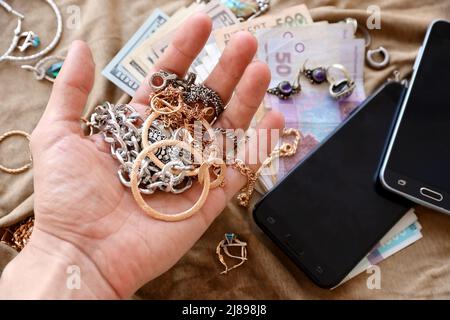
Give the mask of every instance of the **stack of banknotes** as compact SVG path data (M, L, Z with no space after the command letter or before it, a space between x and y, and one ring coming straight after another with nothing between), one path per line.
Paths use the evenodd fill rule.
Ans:
M356 84L356 89L350 97L342 101L337 101L330 97L327 84L311 84L304 76L300 77L302 92L286 100L268 94L254 119L254 125L270 110L279 110L285 115L286 127L299 129L302 133L303 138L296 156L279 160L260 177L260 189L263 193L268 190L292 168L328 136L366 97L364 90L364 80L365 42L355 36L355 26L349 23L341 22L330 23L325 21L314 22L306 6L300 5L269 13L241 23L227 6L227 0L213 0L206 4L195 2L189 6L178 11L170 17L160 10L155 10L141 27L103 70L103 75L132 97L155 63L167 47L175 31L188 17L197 12L203 12L210 16L213 22L213 32L204 49L191 66L191 71L197 73L197 81L202 82L216 65L223 50L234 33L245 30L254 34L259 43L257 58L267 63L272 73L271 87L275 87L282 81L295 82L303 68L327 67L333 64L340 64L345 67ZM421 227L412 208L354 269L343 282L345 282L422 238Z

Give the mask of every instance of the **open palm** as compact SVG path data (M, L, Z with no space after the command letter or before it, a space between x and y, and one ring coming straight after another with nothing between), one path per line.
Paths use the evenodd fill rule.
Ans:
M202 210L187 220L169 223L149 218L135 202L130 189L123 187L116 175L118 164L110 155L109 148L99 135L88 137L83 135L80 125L80 117L93 83L93 73L94 67L89 49L83 42L78 41L73 43L63 68L56 82L45 113L32 136L32 150L34 159L36 224L31 243L39 244L39 238L54 239L65 243L83 254L108 288L111 297L126 298L146 282L156 277L174 265L194 244L231 199L246 182L246 178L232 168L227 170L225 188L212 189ZM249 33L238 33L231 41L218 64L204 84L218 92L224 102L230 103L216 125L222 128L246 128L263 98L270 79L270 74L264 63L252 62L256 49L256 41ZM207 16L199 14L188 20L182 29L189 28L189 34L181 31L176 34L173 41L152 72L161 69L184 75L195 57L202 49L210 34L211 22ZM159 193L145 198L157 210L167 213L181 212L192 206L200 194L201 186L196 182L190 190L180 195ZM145 81L131 103L137 110L144 111L150 90ZM265 128L281 128L284 122L278 113L269 113L259 126ZM94 293L98 298L102 295L99 291Z

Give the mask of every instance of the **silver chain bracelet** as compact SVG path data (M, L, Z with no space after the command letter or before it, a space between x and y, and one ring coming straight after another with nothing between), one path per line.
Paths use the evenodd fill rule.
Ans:
M130 181L131 171L134 163L138 155L141 151L141 139L143 118L137 113L135 109L128 105L114 105L107 102L102 105L97 107L91 116L90 120L87 124L91 129L91 135L94 129L102 133L106 142L111 146L111 156L120 163L118 174L120 180L123 185L129 188L131 187ZM146 158L143 162L138 176L139 184L139 189L142 194L152 194L157 190L178 194L183 192L190 188L193 182L191 177L186 176L186 172L194 168L192 164L192 155L186 151L180 149L176 147L164 147L155 152L158 159L166 165L161 169ZM174 131L170 128L166 128L161 121L155 120L149 130L149 141L153 143L167 139L177 139L181 134L182 128ZM180 173L175 174L173 169Z

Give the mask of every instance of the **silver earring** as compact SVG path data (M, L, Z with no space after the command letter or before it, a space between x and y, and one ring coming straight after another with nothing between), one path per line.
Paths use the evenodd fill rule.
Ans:
M367 51L366 56L367 61L370 67L374 68L375 69L382 69L386 67L389 64L390 60L390 56L388 50L381 46L377 49L372 49ZM382 59L381 61L374 60L376 55L381 55Z

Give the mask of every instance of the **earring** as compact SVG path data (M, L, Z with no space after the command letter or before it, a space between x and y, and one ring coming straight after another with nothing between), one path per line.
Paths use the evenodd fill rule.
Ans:
M269 94L275 95L279 97L281 99L286 100L290 98L292 96L296 94L299 94L302 90L301 83L300 85L301 70L300 70L297 76L297 78L295 82L291 84L291 82L287 81L283 81L279 83L276 87L268 89L267 92Z
M270 94L278 96L281 99L286 100L290 98L293 95L297 94L301 92L301 86L298 84L292 84L288 81L283 81L279 83L277 87L269 89L267 92Z
M381 46L377 49L367 50L366 56L367 62L369 66L375 69L382 69L386 67L390 62L390 56L388 50ZM375 59L375 55L376 56L379 55L383 58L382 59L381 61Z
M45 79L51 82L55 81L64 63L65 57L57 55L59 56L49 56L39 61L34 65L22 65L21 68L27 70L34 72L37 80L41 80ZM55 62L54 63L50 65L51 62Z
M314 84L321 84L327 80L327 72L326 68L322 67L317 67L313 69L307 69L306 66L308 59L306 59L302 68L302 71L306 78L308 78L311 83Z
M355 82L354 82L346 68L340 64L334 64L326 69L326 74L327 80L330 84L329 92L332 97L336 100L342 100L348 97L353 93L356 86ZM333 71L337 71L343 74L343 77L338 80L337 81L333 74Z
M237 239L237 236L233 233L225 233L225 239L221 241L218 245L216 249L216 253L218 256L220 263L225 266L225 270L220 274L226 274L230 271L239 267L244 264L247 260L247 243L241 241ZM241 260L239 263L229 268L225 261L223 256L221 253L222 249L227 256L231 258ZM228 249L230 247L241 247L241 256L232 255Z

